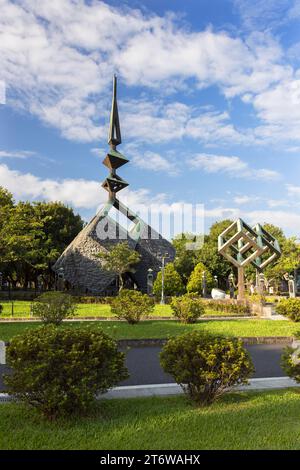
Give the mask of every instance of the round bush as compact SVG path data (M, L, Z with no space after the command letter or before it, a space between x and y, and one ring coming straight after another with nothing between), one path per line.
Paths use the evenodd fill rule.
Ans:
M179 320L184 323L195 323L201 315L205 314L205 307L201 299L193 298L190 294L186 294L181 297L173 297L171 303L172 312L173 316Z
M295 322L299 322L300 320L300 300L296 298L290 298L288 299L284 299L280 301L276 307L276 312L279 314L286 316L290 319Z
M289 377L294 379L297 383L300 383L300 345L296 348L288 347L284 349L283 356L282 354L281 361L281 365L283 369ZM295 335L300 339L300 333L299 333Z
M130 324L135 324L139 322L142 317L146 317L153 311L154 307L154 303L152 299L145 294L142 294L141 292L133 290L123 289L119 294L119 295L111 300L111 312L115 315L120 319L125 320Z
M50 420L60 415L85 412L93 404L98 393L103 393L120 381L128 377L128 372L124 364L124 354L118 351L116 342L100 330L95 331L88 327L77 328L65 327L57 327L53 325L47 325L34 329L29 330L23 334L13 338L7 350L7 363L12 369L12 375L5 375L5 382L8 388L8 393L20 400L37 408Z
M166 343L160 355L160 361L164 371L170 374L181 386L190 399L199 405L209 405L219 397L227 390L236 385L247 383L247 380L254 370L252 362L248 353L244 348L241 341L237 339L228 339L223 337L211 336L205 335L199 332L192 332L171 339Z
M73 297L71 295L60 292L48 292L41 295L35 299L32 305L32 314L40 318L45 323L52 323L57 325L61 323L66 318L74 316L76 307Z

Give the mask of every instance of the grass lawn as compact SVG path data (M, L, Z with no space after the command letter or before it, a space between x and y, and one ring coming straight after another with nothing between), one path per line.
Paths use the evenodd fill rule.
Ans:
M295 332L300 331L300 324L287 321L257 320L225 320L221 321L215 320L207 321L203 321L190 325L185 325L173 320L160 321L150 320L141 322L136 325L130 325L124 322L108 321L99 321L93 322L69 322L64 324L70 325L74 328L89 324L95 329L100 328L116 339L132 339L155 338L166 338L190 331L197 330L230 336L242 337L279 336L293 336ZM8 341L17 334L22 333L25 329L38 327L40 322L28 322L24 323L18 322L13 323L0 323L0 340Z
M26 318L30 317L31 306L32 302L28 301L14 301L13 303L10 301L2 301L0 302L3 306L3 310L0 316L0 318L8 318L13 317L22 318ZM84 304L77 304L76 311L76 316L83 317L113 317L111 310L110 305L106 304ZM152 315L159 317L172 317L171 309L170 305L164 305L156 304ZM206 310L205 316L228 316L229 314L225 312ZM237 316L238 314L232 312L231 316Z
M26 408L20 404L7 403L0 406L0 449L35 449L83 449L142 450L157 449L240 449L244 450L257 449L300 449L300 393L295 389L277 391L232 393L225 396L217 403L208 408L196 408L188 402L184 396L172 397L156 397L120 400L105 400L97 405L96 410L88 417L83 418L79 417L50 423L41 418L36 411Z

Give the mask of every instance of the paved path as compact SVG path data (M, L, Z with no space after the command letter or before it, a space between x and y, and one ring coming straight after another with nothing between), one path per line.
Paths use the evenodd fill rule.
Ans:
M165 384L175 382L169 375L164 373L159 364L159 358L160 346L135 347L126 351L126 361L131 377L119 385L136 385L159 384ZM258 378L281 377L286 375L280 367L280 359L283 348L289 343L285 344L259 344L246 346L254 362L255 370L254 378ZM0 392L5 390L2 379L2 374L8 371L6 366L0 365Z
M161 347L151 346L153 347L136 347L129 350L126 356L126 361L130 374L130 378L120 384L122 385L164 384L175 382L172 378L161 369L159 362L159 354ZM282 351L286 345L282 344L262 344L245 346L252 358L255 368L254 378L271 377L281 377L286 375L280 367L280 360Z

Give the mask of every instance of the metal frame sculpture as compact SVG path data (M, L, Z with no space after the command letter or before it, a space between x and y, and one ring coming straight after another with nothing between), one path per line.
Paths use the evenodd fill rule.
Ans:
M244 275L244 270L247 265L251 264L256 268L257 272L262 272L265 267L277 259L281 256L281 252L279 244L277 240L258 223L252 228L240 218L234 222L221 233L218 238L218 252L222 255L236 267L238 271L238 300L243 300L245 296Z

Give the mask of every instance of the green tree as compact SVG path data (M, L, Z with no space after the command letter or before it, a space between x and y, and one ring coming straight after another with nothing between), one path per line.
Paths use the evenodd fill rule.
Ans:
M175 270L180 274L185 286L191 273L195 265L196 261L196 257L197 251L192 250L188 250L188 244L196 241L196 237L191 234L187 233L183 233L175 237L172 241L172 243L176 251L176 257L174 262Z
M212 274L210 272L203 263L198 263L195 267L189 278L189 280L187 284L187 291L196 293L200 295L202 295L203 283L203 274L205 271L206 281L206 285L208 290L212 289L214 286L214 282Z
M111 271L117 275L119 279L119 292L121 291L124 285L124 280L123 278L124 274L129 273L135 272L134 266L139 262L141 257L139 253L129 247L127 242L123 242L117 244L113 246L111 250L107 252L102 252L97 255L104 263L104 267L107 271Z
M223 279L224 286L225 288L225 281L232 270L232 266L223 256L218 253L218 237L233 221L226 219L222 221L215 222L210 228L209 234L205 236L204 241L203 247L199 251L197 255L197 262L200 262L207 266L212 275L216 275L221 283Z
M274 280L276 285L278 284L286 272L292 273L294 269L298 268L300 263L300 245L296 241L296 237L292 237L288 238L283 233L282 229L271 224L265 224L264 228L270 233L278 240L281 250L282 254L280 258L276 261L272 263L265 269L264 274L268 280Z
M168 263L164 269L164 291L165 295L170 296L175 296L183 294L185 290L181 277L175 268L174 263ZM161 296L162 284L162 275L161 270L157 275L153 285L153 293L157 296Z
M79 215L75 215L72 209L67 207L60 203L52 203L40 202L36 203L22 202L15 204L10 193L0 187L0 200L3 204L0 208L0 254L1 264L0 269L13 285L19 283L25 287L29 282L36 283L38 275L42 273L46 287L50 287L53 274L51 267L57 258L83 227L83 222Z
M0 208L7 207L13 207L14 203L13 196L7 189L1 186L0 187Z
M45 284L49 284L49 282L53 277L52 266L57 259L65 249L83 228L83 222L80 215L76 215L72 209L59 202L39 202L33 204L36 219L42 224L42 235L39 239L39 256L37 261L34 281L36 282L38 274L42 274Z

